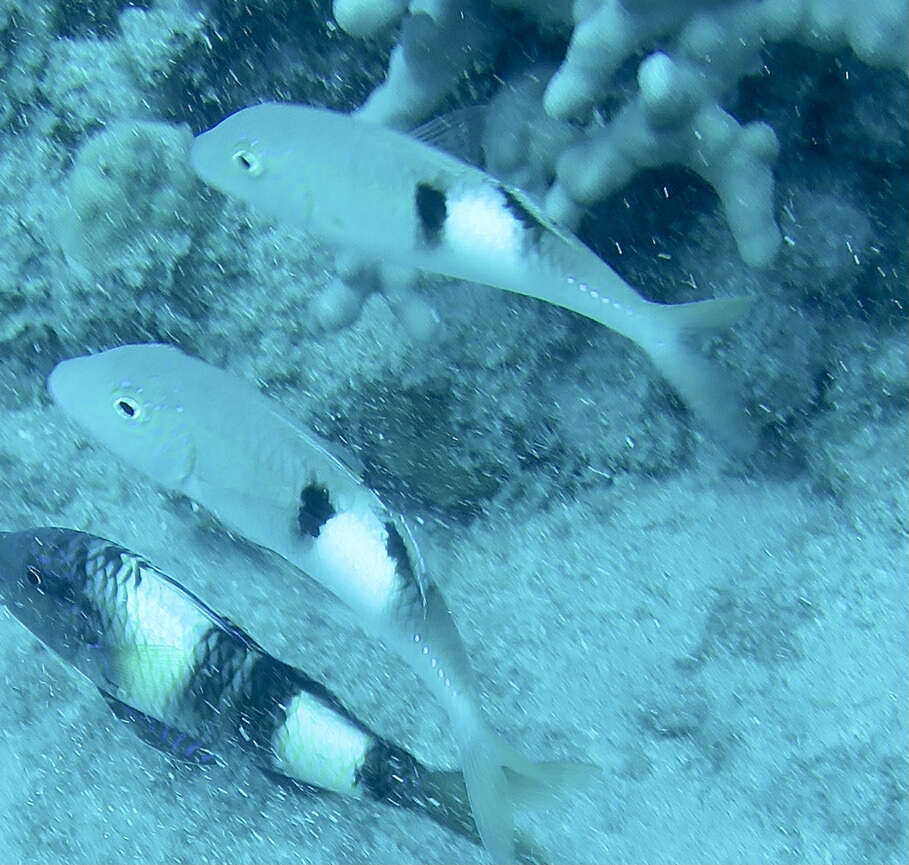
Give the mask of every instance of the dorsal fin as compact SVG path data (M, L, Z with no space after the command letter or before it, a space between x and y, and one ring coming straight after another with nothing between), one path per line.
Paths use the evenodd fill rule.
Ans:
M484 168L485 156L482 145L482 138L486 105L473 105L456 109L434 118L410 131L410 136L479 168Z

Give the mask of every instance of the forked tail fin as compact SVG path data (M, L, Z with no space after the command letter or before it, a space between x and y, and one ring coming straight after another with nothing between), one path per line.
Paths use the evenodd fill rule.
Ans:
M590 764L571 762L534 763L512 749L491 732L480 730L461 743L462 771L429 770L407 751L382 740L372 749L372 761L362 769L364 788L375 798L393 805L421 812L446 828L484 846L495 862L510 865L517 862L543 865L546 855L531 839L515 835L514 807L540 807L589 783L600 774L599 768Z
M734 455L745 456L753 450L756 436L755 424L745 409L734 377L725 373L692 344L694 337L729 327L745 313L753 301L752 297L731 297L673 305L653 305L650 309L659 323L652 335L640 341L660 372L678 393L686 405L705 425L714 438Z
M440 825L470 840L478 845L484 846L471 811L463 774L460 770L424 770L417 784L411 784L408 797L394 800L394 804L424 813ZM545 865L546 859L542 849L529 838L517 836L514 843L514 858L510 861L526 865Z
M542 853L526 840L515 840L514 819L514 806L534 806L565 793L566 789L586 785L599 774L599 768L588 764L567 762L535 763L524 757L489 731L481 731L461 742L461 763L465 788L479 836L495 862L540 861Z

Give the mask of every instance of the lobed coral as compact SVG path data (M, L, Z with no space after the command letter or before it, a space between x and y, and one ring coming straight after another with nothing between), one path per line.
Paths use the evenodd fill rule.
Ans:
M544 198L549 214L575 228L586 208L625 187L640 170L675 164L697 173L715 189L744 262L765 267L776 257L781 237L774 216L772 168L779 148L772 128L760 122L740 124L727 109L742 78L760 73L764 45L791 39L826 52L849 46L866 64L909 70L907 6L899 0L880 0L861 6L845 0L740 0L732 3L703 0L665 3L654 0L577 0L570 11L565 3L519 2L506 3L547 26L573 27L566 56L538 98L548 119L584 122L583 136L566 144L551 161L554 178ZM488 26L477 46L478 4L414 0L405 13L402 4L336 1L335 13L341 26L355 36L374 34L404 13L400 41L392 53L387 77L360 110L361 116L393 126L412 125L436 108L471 65L488 63L495 25ZM596 110L607 99L617 71L630 59L642 56L637 69L637 90L623 105L605 115ZM495 151L515 149L515 142L502 134L488 138L487 152L492 164L509 160ZM540 124L540 136L551 151L550 124ZM492 8L487 8L487 20L495 21ZM524 93L513 98L527 104Z

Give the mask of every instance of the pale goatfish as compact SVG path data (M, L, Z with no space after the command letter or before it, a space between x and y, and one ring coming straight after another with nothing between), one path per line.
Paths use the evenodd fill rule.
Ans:
M379 262L394 263L534 297L590 318L638 343L688 406L727 447L740 452L752 447L750 425L733 383L690 344L693 334L728 327L743 314L752 299L741 296L674 305L657 304L644 299L589 248L546 216L524 194L476 168L416 138L338 112L304 105L265 103L236 112L196 138L191 150L191 164L201 179L218 190L241 199L274 219L297 224L317 240Z
M499 739L484 719L475 678L460 636L438 587L427 577L421 557L403 518L391 512L349 467L277 409L276 404L246 382L165 344L131 345L61 362L51 373L47 387L58 406L88 432L129 464L170 490L182 493L211 511L224 525L251 541L277 553L334 593L355 612L364 629L379 636L411 665L446 709L458 745L465 784L478 832L488 850L498 861L513 861L513 797L516 787L584 782L594 770L581 764L533 764Z
M300 670L271 657L249 635L140 556L103 538L67 529L44 527L16 532L0 532L0 601L33 635L95 685L115 715L146 743L180 761L201 764L249 760L265 773L344 795L370 799L424 813L444 827L479 843L460 772L429 769L406 750L384 739L349 712L332 692ZM524 845L519 857L534 862L532 848Z

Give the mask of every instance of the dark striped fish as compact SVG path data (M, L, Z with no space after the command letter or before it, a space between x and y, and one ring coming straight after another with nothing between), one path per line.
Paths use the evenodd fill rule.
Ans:
M460 772L430 770L405 750L385 740L352 715L326 687L298 669L271 657L247 634L139 556L107 540L81 532L57 528L38 528L19 532L0 532L0 600L36 637L95 684L115 714L146 742L177 759L199 763L251 758L263 771L312 787L365 798L423 812L442 825L480 844Z

